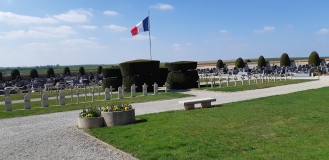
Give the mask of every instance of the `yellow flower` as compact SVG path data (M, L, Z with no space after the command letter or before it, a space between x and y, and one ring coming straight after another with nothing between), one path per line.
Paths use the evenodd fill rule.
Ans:
M87 114L86 117L88 118L89 117L93 117L93 115L91 114Z
M108 105L107 107L104 108L103 111L107 112L109 109Z
M129 110L131 108L129 106L125 106L124 109L125 110Z
M113 109L115 111L119 111L119 107L118 106L114 106Z

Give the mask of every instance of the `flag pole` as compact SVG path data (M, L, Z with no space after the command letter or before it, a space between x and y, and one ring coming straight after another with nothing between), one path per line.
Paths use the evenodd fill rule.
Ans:
M149 33L149 37L150 51L150 58L152 61L151 47L151 42L150 29L150 11L148 11L148 23Z

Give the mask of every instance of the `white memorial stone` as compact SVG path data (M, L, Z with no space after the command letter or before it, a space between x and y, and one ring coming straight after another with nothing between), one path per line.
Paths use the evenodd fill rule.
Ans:
M59 104L60 106L65 105L65 95L64 91L61 91L59 94Z
M152 85L154 89L154 95L157 95L158 93L158 84L156 83L153 84L155 85Z
M7 97L6 95L5 102L6 111L12 111L12 106L11 99L8 95Z
M31 109L31 105L30 96L29 95L25 95L24 98L24 109Z
M43 94L42 97L42 107L49 107L48 95L47 94Z
M143 96L147 96L147 90L148 84L147 86L145 82L143 86L142 85L143 91Z
M136 91L137 85L136 87L134 83L131 87L131 97L136 97Z
M122 99L123 97L123 91L122 87L119 87L118 90L118 99Z
M105 88L105 100L110 100L110 93L109 88Z
M5 97L10 97L10 91L7 89L5 89L4 92Z

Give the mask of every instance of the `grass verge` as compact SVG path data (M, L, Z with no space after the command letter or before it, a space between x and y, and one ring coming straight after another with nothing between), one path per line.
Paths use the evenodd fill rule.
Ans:
M140 159L327 159L329 156L329 115L328 99L323 96L329 94L329 87L324 88L298 92L291 94L256 99L226 104L211 108L199 109L184 111L172 111L160 113L137 116L141 123L123 126L99 128L87 131L92 135L120 149L132 154Z

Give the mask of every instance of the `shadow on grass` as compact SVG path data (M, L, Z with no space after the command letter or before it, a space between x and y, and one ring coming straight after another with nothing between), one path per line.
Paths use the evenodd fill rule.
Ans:
M138 123L142 123L147 122L147 119L141 118L136 118L136 125Z

